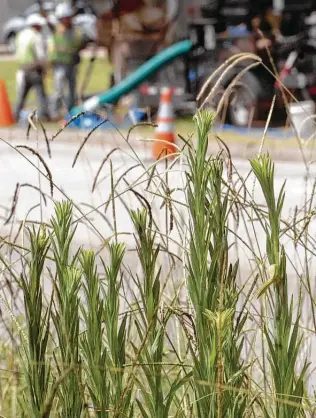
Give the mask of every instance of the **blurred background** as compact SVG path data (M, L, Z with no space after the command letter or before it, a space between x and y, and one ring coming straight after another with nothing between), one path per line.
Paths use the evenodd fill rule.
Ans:
M220 121L239 127L255 126L267 117L274 95L277 103L273 115L280 125L284 125L288 118L284 105L284 95L275 79L275 70L280 74L281 81L287 90L289 103L295 98L306 105L303 111L309 116L313 115L316 92L316 7L313 0L301 2L294 0L221 0L73 0L68 3L73 9L73 25L81 30L88 40L85 48L80 52L81 58L78 74L77 90L78 98L76 110L89 109L83 106L90 97L98 104L93 110L107 109L109 105L121 105L126 115L131 109L142 109L144 115L155 115L158 111L161 87L167 85L173 89L173 103L176 114L180 117L194 114L196 110L196 98L206 79L230 57L237 53L257 54L265 65L249 69L226 95ZM0 26L1 33L0 78L5 80L10 101L15 102L16 79L15 74L17 69L14 59L17 36L25 27L28 16L40 12L45 14L48 24L57 25L55 10L59 1L5 0L1 7ZM148 73L141 74L141 81L133 84L110 100L105 93L110 87L117 86L130 74L137 75L147 61L162 53L164 63ZM211 100L203 103L207 97L201 97L201 103L211 108L216 108L222 94L233 80L251 63L245 60L226 73ZM45 81L49 95L54 91L49 70ZM190 48L179 52L179 41L191 42ZM174 47L172 58L165 59L170 46ZM44 36L49 37L49 27L43 30ZM291 107L292 114L299 110ZM32 93L28 102L34 101Z

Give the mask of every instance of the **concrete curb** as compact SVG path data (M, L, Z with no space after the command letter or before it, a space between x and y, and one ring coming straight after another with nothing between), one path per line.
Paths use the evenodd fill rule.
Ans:
M119 147L125 151L131 151L131 147L142 155L151 156L151 142L141 141L140 138L153 137L153 133L147 135L142 132L132 134L128 145L123 137L128 134L125 132L120 133L114 130L107 129L94 132L92 136L88 139L86 146L90 146L96 144L105 146L108 150L112 148ZM239 138L233 142L221 135L219 135L224 141L228 148L232 158L247 159L253 158L258 154L260 146L260 139ZM286 146L278 140L276 140L264 145L262 152L269 152L272 158L279 161L291 161L300 162L304 161L301 151L298 146ZM37 140L44 143L44 135L39 129L38 133L31 129L29 141L26 139L26 127L16 127L12 128L0 128L0 137L13 145L22 144L27 144L35 146ZM53 141L65 145L68 143L79 146L85 140L88 132L70 129L66 130L56 137ZM221 150L227 154L225 147L219 144L215 137L211 134L208 150L209 154L216 154ZM303 150L305 161L310 161L316 159L316 151L311 147ZM49 139L56 133L56 130L47 130L46 134ZM179 141L176 141L180 147L184 144Z

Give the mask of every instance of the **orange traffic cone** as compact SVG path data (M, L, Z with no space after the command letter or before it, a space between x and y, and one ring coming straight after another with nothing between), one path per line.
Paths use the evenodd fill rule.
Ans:
M172 89L167 87L162 89L161 94L160 104L158 113L156 134L155 138L159 141L154 141L153 146L153 156L156 160L165 157L166 155L175 154L176 152L174 130L174 115L172 103Z
M3 127L10 126L14 124L14 118L12 112L11 107L7 93L7 92L4 80L0 80L0 126Z

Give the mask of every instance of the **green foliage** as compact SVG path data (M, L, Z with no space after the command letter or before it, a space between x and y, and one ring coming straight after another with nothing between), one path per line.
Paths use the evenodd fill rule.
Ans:
M28 334L28 345L22 340L23 350L25 354L24 372L26 381L27 392L23 393L23 409L26 416L33 417L40 417L49 393L51 365L47 355L49 332L49 322L51 307L44 308L42 286L41 279L46 258L49 247L49 238L44 227L41 227L37 233L34 229L29 230L31 257L27 263L27 267L21 275L21 285L23 292L26 317L26 323Z
M81 305L82 314L86 325L86 329L81 338L81 344L84 360L84 367L90 396L98 417L102 418L107 417L110 406L110 385L107 376L108 361L107 349L104 340L104 325L100 319L103 317L104 309L104 305L100 288L101 282L96 266L95 255L93 251L82 251L80 255L80 263L82 267L84 277L84 281L83 285L85 298L85 303Z
M140 390L144 401L136 400L143 417L169 418L172 404L178 390L183 386L187 384L191 377L190 372L183 377L179 371L178 371L168 385L164 381L168 372L163 366L165 354L165 330L171 315L170 311L163 312L161 308L162 295L161 292L161 267L157 265L160 248L155 244L156 234L153 230L153 225L147 209L130 212L137 233L136 240L136 244L138 255L142 268L143 275L142 280L137 276L137 283L141 297L141 303L138 303L140 318L135 319L139 339L144 348L138 347L133 343L134 352L137 358L140 363L143 374L139 377L134 378ZM141 312L143 306L144 313Z
M63 384L59 386L58 395L58 408L60 412L60 416L66 417L81 416L84 409L84 403L83 388L81 378L81 357L79 351L79 292L81 285L82 270L76 266L78 256L76 255L71 260L70 247L75 231L72 227L72 204L69 202L63 202L56 205L55 216L52 220L53 233L51 237L52 248L56 267L55 287L56 297L56 302L52 316L53 321L57 335L58 347L54 354L59 379L66 374L63 380ZM69 367L73 370L68 372Z
M228 218L230 189L225 186L223 179L223 163L221 159L206 158L208 135L212 125L213 115L207 112L197 114L196 119L198 142L196 151L190 149L189 158L188 189L188 203L191 217L190 228L190 251L188 255L188 288L195 313L197 355L192 351L195 366L194 370L197 411L197 417L231 417L244 415L246 404L245 396L234 390L224 389L225 386L245 388L246 378L245 369L241 355L241 337L239 328L234 326L234 320L238 295L236 280L238 264L232 265L229 261L228 236Z
M272 331L265 324L264 331L267 342L271 370L276 398L274 415L279 418L306 416L302 407L302 401L304 397L306 376L308 365L307 360L297 376L298 357L302 344L302 336L299 331L300 314L294 321L293 304L293 296L289 306L288 301L286 258L285 250L280 241L281 229L281 218L285 195L285 183L276 199L274 189L274 165L268 154L250 161L254 174L259 182L266 201L268 212L268 220L263 224L266 235L266 242L267 254L270 265L271 279L264 284L259 292L259 296L263 295L273 285L272 296L274 309L272 313L274 322Z
M123 194L117 193L111 164L111 192L106 208L112 203L113 235L98 252L75 246L77 222L73 213L75 206L69 201L56 202L54 215L47 225L41 224L28 229L28 238L21 251L22 267L15 268L1 252L1 258L11 282L17 283L23 296L24 314L16 317L8 303L0 299L15 327L8 327L11 339L19 335L16 349L10 351L8 342L1 343L0 365L11 378L0 375L0 414L7 417L118 418L133 417L156 418L234 418L238 417L293 418L312 416L316 412L314 397L307 389L309 365L302 349L301 304L288 290L288 259L282 237L292 228L281 219L285 198L285 183L276 196L273 161L266 154L249 162L265 199L265 207L256 203L244 184L238 189L232 179L232 163L229 156L227 175L223 155L208 156L208 137L216 115L203 110L195 116L197 146L187 141L185 181L182 189L185 199L181 205L189 222L181 215L168 183L168 173L162 176L156 167L151 168L146 190L142 194L133 190L142 207L132 210L126 204L133 226L133 248L119 241L118 221L116 217L117 197L124 203ZM238 239L236 223L251 224L252 233L263 228L265 238L264 249ZM166 208L166 228L159 228L154 209L148 196L151 183L154 187L153 197L159 197ZM247 260L254 267L246 287L242 267L236 249L240 241L253 258ZM127 252L132 250L135 270L126 264ZM258 347L258 335L262 334L262 349ZM295 229L295 245L299 242ZM257 290L257 279L262 281Z

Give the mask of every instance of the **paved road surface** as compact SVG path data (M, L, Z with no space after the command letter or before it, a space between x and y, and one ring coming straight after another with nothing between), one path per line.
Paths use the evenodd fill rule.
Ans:
M39 152L43 155L51 171L55 186L53 199L60 200L64 194L80 206L82 213L88 213L90 209L85 204L100 208L102 216L94 211L88 216L94 228L87 228L84 224L79 225L76 244L99 248L112 233L111 228L107 222L112 223L111 207L104 218L104 204L109 198L111 190L109 161L104 165L96 192L91 193L93 179L102 161L112 148L108 144L95 143L85 146L74 168L71 164L78 149L78 143L56 140L52 145L52 160L47 157L44 140L40 142ZM40 186L43 191L49 195L49 181L43 176L39 176L38 171L23 157L7 145L0 141L0 215L5 219L8 215L8 211L5 207L9 208L17 182ZM287 196L284 209L284 219L293 214L294 205L303 205L305 193L310 194L316 170L312 165L310 169L310 180L305 184L306 169L301 163L277 163L275 185L277 193L287 178ZM135 189L140 193L144 193L144 185L147 185L148 178L143 172L154 163L150 158L150 147L138 147L136 155L125 146L123 151L117 151L111 156L114 176L116 180L129 168L141 163L145 166L134 167L125 177L130 185L141 184ZM127 209L139 206L139 202L133 193L126 191L128 185L122 180L117 190L123 200L115 199L117 229L129 246L126 263L136 271L139 267L135 259L132 233L133 229ZM29 188L22 188L20 193L15 216L16 221L21 222L28 215L28 220L48 220L52 214L53 205L49 197L47 207L29 210L40 201L38 192ZM251 229L251 224L246 222L247 228L240 222L238 233L247 243L250 237L256 247L256 252L264 251L265 241L262 231L258 228L255 233ZM254 264L252 255L241 245L239 249L239 255L241 262L241 273L239 278L242 284L246 284ZM147 198L153 206L153 216L162 229L165 228L165 209L161 210L161 199L148 194ZM176 164L174 168L169 174L169 185L170 189L183 187L183 175L180 164ZM304 251L292 247L285 241L290 261L302 272L300 264L304 259ZM177 243L182 243L176 227L171 234L167 233L170 247L181 258L184 254ZM244 160L235 160L233 164L244 179L249 171L249 163ZM290 291L297 295L299 286L299 276L290 267ZM303 324L311 328L311 311L309 301L305 299ZM254 187L252 176L247 183L250 191L254 188L256 201L263 204L263 198L256 183ZM179 219L182 210L183 220L179 223L183 227L187 219L182 207L179 203L175 209L175 216ZM161 193L159 181L156 177L150 187L153 192ZM26 156L37 166L38 160L27 150L19 149ZM172 197L185 204L182 192L178 191ZM3 226L1 232L2 237L10 232L10 226ZM180 281L183 277L183 271L180 262L177 268ZM35 148L38 144L32 141L22 143ZM311 274L315 277L314 263L310 260ZM315 225L312 219L311 233L315 236ZM162 173L165 168L161 162L158 169ZM306 351L312 346L307 340ZM83 216L76 209L75 216ZM254 301L254 306L258 309L258 303ZM312 285L315 293L315 279Z

